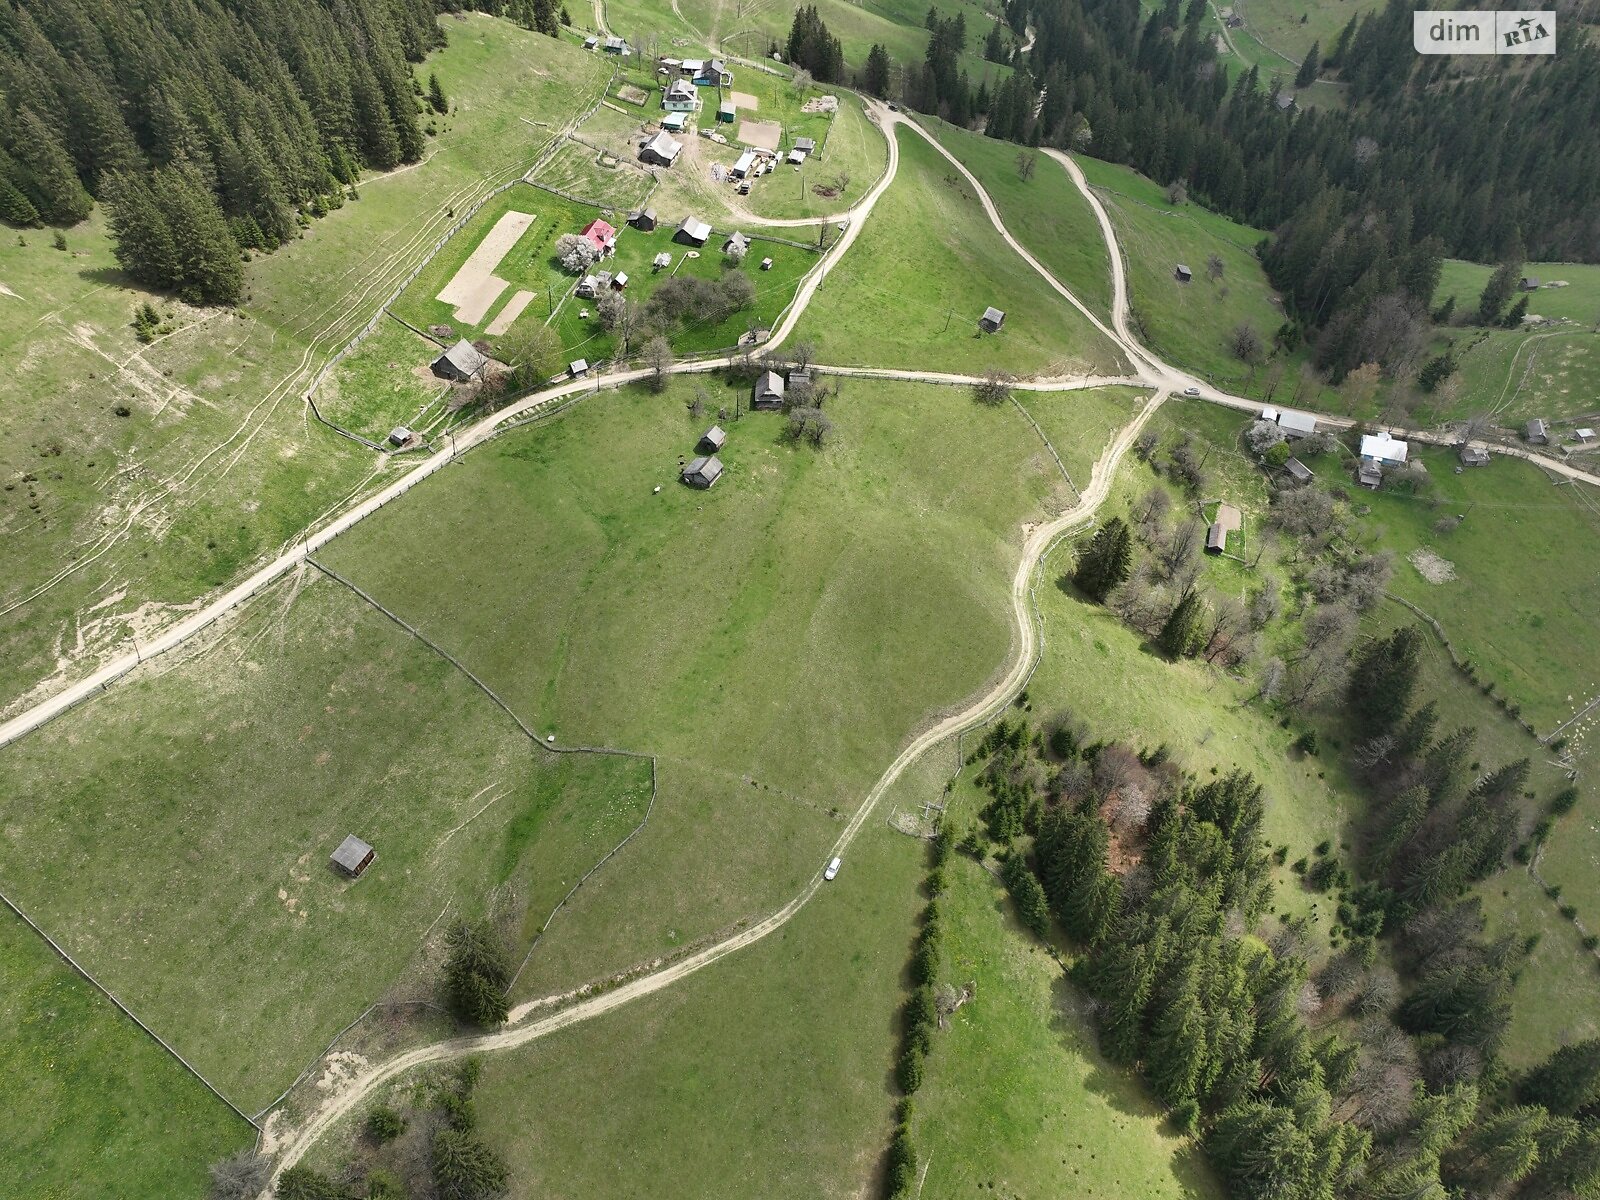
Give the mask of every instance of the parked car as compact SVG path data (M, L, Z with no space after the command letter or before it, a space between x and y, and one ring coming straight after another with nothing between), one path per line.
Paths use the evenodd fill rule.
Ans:
M842 864L842 859L836 856L830 862L826 868L824 874L825 880L831 881L837 876Z
M1197 398L1201 395L1199 387L1190 386L1183 390L1182 395L1188 398Z

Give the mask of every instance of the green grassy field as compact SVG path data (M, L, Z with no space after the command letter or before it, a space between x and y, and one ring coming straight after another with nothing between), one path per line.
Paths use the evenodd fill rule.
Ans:
M575 878L640 822L651 790L648 762L599 756L553 756L535 746L463 675L340 585L315 577L283 584L258 599L236 625L178 661L165 660L4 751L5 772L16 785L0 803L0 864L19 903L248 1112L270 1102L344 1025L395 985L448 914L503 913L524 944ZM354 884L332 871L327 855L352 831L376 846L380 857Z
M788 924L755 945L625 1009L511 1051L485 1056L475 1097L483 1134L509 1159L513 1195L705 1198L859 1196L871 1186L888 1139L893 1110L892 1073L905 968L923 899L917 886L927 866L919 843L872 823L852 847L845 870ZM353 1129L332 1137L331 1147L356 1149ZM332 1165L349 1159L338 1152L322 1156Z
M1093 213L1063 169L1045 155L967 131L934 119L924 121L940 140L976 176L1000 212L1009 231L1038 258L1050 272L1103 320L1110 319L1111 279L1106 247ZM1028 161L1031 175L1023 179L1021 163Z
M663 398L638 390L595 396L548 426L502 439L337 541L329 560L463 658L532 725L569 743L622 745L662 756L661 837L641 835L602 886L589 888L535 956L534 992L630 963L699 938L794 892L894 749L927 714L958 702L999 667L1011 638L1003 599L1025 520L1072 498L1037 434L1015 409L978 407L964 389L848 381L826 409L838 426L836 441L821 453L784 442L780 416L762 413L731 422L722 481L705 494L677 484L678 463L734 394L711 381L706 414L696 419L686 410L697 383L679 380ZM428 546L436 572L407 571L396 540ZM974 453L1007 465L981 478L959 468ZM458 584L479 598L467 608L455 602ZM678 886L687 870L698 873L695 889Z
M380 444L397 424L415 429L428 427L440 418L451 389L427 368L440 352L439 345L386 317L368 338L327 377L316 396L318 407L324 418Z
M1034 420L1045 437L1056 450L1075 486L1080 489L1087 487L1096 461L1118 431L1134 417L1149 397L1149 392L1134 388L1114 387L1063 392L1014 392L1015 398Z
M1248 394L1261 394L1265 371L1252 371L1229 349L1229 336L1239 324L1249 324L1267 345L1284 319L1281 307L1252 250L1263 234L1189 202L1175 208L1167 203L1165 188L1125 167L1081 156L1076 160L1107 207L1121 243L1127 268L1130 303L1142 319L1148 345L1169 361L1224 386ZM1224 270L1220 279L1211 280L1206 267L1211 254L1221 257ZM1178 282L1173 273L1180 262L1190 268L1194 278L1187 284ZM1287 377L1292 382L1297 363L1290 361Z
M1426 465L1434 487L1424 498L1386 490L1360 497L1371 513L1357 522L1364 546L1393 552L1397 564L1390 589L1441 621L1455 646L1543 733L1565 720L1594 693L1600 674L1600 652L1572 632L1600 618L1600 602L1585 576L1571 567L1600 549L1600 498L1583 484L1553 484L1536 466L1511 458L1495 458L1489 467L1456 472L1457 458L1451 451L1413 444L1412 458ZM1431 584L1409 559L1419 551L1439 556L1453 566L1455 579ZM1348 471L1329 456L1309 464L1325 482L1348 486ZM1451 533L1434 532L1435 522L1454 515L1466 517Z
M67 233L68 254L53 250L43 235L7 252L0 274L8 320L0 344L19 367L0 388L0 527L6 535L8 572L0 590L0 704L11 704L41 680L56 688L208 589L216 587L285 541L356 488L372 468L369 453L306 422L301 395L318 363L372 316L383 299L474 197L528 167L553 133L521 119L536 108L559 119L599 92L604 67L579 51L487 17L444 21L451 43L418 68L437 73L454 109L420 164L360 181L360 199L313 223L302 238L248 266L241 312L192 310L154 298L172 318L172 334L141 348L129 327L135 306L149 297L117 273L100 215Z
M1544 286L1531 293L1516 292L1517 299L1526 294L1529 301L1529 313L1550 318L1564 318L1592 330L1600 318L1600 264L1536 262L1524 265L1522 275L1538 278ZM1454 294L1459 312L1476 312L1478 299L1494 270L1494 266L1446 258L1435 294L1436 305ZM1553 287L1548 285L1563 281L1567 286Z
M625 212L644 205L655 188L651 176L630 159L622 159L594 149L577 141L566 141L535 175L535 181L587 200L597 206Z
M114 1195L136 1200L202 1195L207 1182L206 1165L254 1142L255 1132L67 965L8 909L0 917L0 1022L7 1034L0 1042L0 1067L7 1079L8 1101L0 1110L0 1144L5 1144L7 1164L0 1186L0 1197L35 1200Z
M1125 369L1120 353L1077 314L1007 247L985 216L974 193L937 150L912 131L900 133L899 175L874 208L865 229L816 293L795 333L815 343L822 362L975 372L997 366L1015 374L1052 376L1088 372L1115 373ZM991 305L1008 313L1001 333L983 336L977 329L977 318Z
M929 1200L952 1200L980 1193L1014 1198L1050 1195L1153 1200L1219 1200L1224 1195L1194 1144L1170 1134L1158 1104L1148 1097L1136 1077L1102 1059L1078 994L1040 943L1017 924L1004 886L969 857L958 854L949 871L951 886L940 902L946 926L947 975L957 987L975 983L975 997L955 1012L951 1029L940 1035L917 1098L916 1141L929 1163L921 1194Z

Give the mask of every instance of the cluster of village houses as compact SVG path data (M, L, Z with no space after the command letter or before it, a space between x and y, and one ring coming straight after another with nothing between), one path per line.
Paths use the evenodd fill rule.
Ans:
M753 410L781 410L789 388L811 388L814 379L808 367L793 366L783 372L773 369L763 370L753 385L751 404ZM713 425L701 438L696 450L702 452L682 467L681 478L688 485L703 489L713 486L724 470L718 454L725 445L726 434L720 425Z

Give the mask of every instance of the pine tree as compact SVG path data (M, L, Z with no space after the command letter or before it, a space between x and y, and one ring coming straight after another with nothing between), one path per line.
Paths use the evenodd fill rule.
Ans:
M1556 1049L1545 1061L1528 1072L1517 1085L1517 1096L1523 1103L1540 1105L1558 1115L1570 1116L1600 1101L1600 1039L1589 1039Z
M1481 324L1492 325L1500 316L1514 291L1521 273L1521 263L1517 261L1507 261L1499 265L1491 276L1480 296L1478 313Z
M1197 651L1203 635L1201 628L1205 610L1205 601L1194 588L1186 590L1167 618L1156 639L1157 645L1170 657L1175 659L1192 655Z
M0 148L0 220L17 227L30 227L39 224L39 212L17 185L16 180L21 174L4 150Z
M1294 86L1298 91L1309 87L1316 81L1320 67L1320 42L1314 41L1299 68L1294 79Z
M446 114L448 107L446 97L435 73L429 72L427 91L429 104L435 113Z
M1388 637L1367 643L1356 658L1348 686L1348 698L1359 729L1364 737L1390 732L1405 717L1420 671L1421 637L1414 625L1406 624L1395 629Z
M882 44L874 43L867 57L862 80L863 89L875 97L882 98L887 97L890 81L891 63L887 52Z
M493 1026L503 1022L507 1014L505 991L511 980L510 966L503 947L485 923L471 924L463 922L452 929L447 939L450 951L445 968L445 986L451 1009L462 1020L482 1026Z
M1120 517L1113 517L1098 530L1079 558L1074 577L1077 586L1089 599L1101 604L1110 592L1130 576L1133 555L1131 532Z
M154 192L177 250L177 275L174 286L180 297L190 303L213 305L236 303L243 291L243 273L240 250L215 199L191 167L177 166L164 169L153 177Z
M1502 326L1509 329L1515 329L1520 327L1528 311L1529 305L1529 298L1524 294L1516 302L1501 321Z
M1374 843L1371 855L1372 870L1379 876L1385 874L1401 851L1421 827L1429 808L1429 797L1425 787L1415 786L1404 790L1390 802L1385 817L1384 829Z
M92 209L92 199L78 178L73 163L54 134L32 110L25 108L17 115L12 132L11 154L22 168L21 189L45 223L64 226L75 224L85 219Z

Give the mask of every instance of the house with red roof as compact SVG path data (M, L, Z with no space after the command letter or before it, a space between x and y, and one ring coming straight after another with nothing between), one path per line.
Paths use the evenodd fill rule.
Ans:
M590 241L602 255L615 248L616 231L613 226L601 219L595 219L580 231L580 235Z

